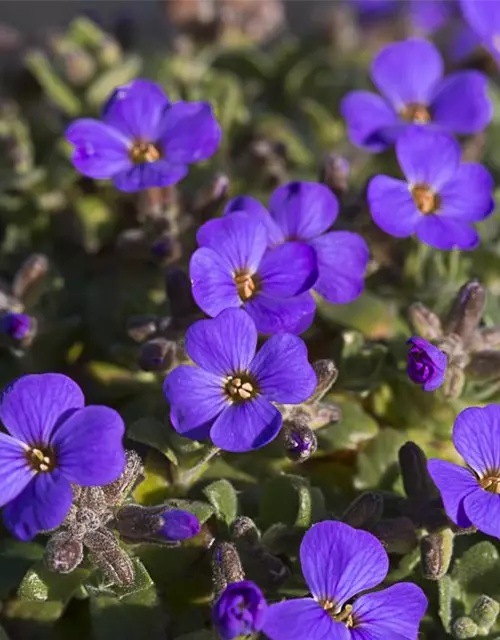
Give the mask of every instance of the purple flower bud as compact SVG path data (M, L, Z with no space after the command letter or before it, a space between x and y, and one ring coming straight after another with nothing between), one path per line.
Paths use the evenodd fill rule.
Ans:
M26 314L9 312L0 317L0 330L15 340L21 340L26 337L30 330L31 326L31 318Z
M201 529L201 525L197 517L193 514L189 512L177 509L165 511L162 515L164 522L163 527L154 535L164 537L171 541L176 541L188 539L197 535Z
M239 636L244 636L261 629L267 607L266 601L260 589L251 581L241 581L228 585L214 605L213 610L213 623L222 640L231 640Z
M406 343L411 345L408 355L408 365L407 369L409 378L416 384L422 385L424 391L433 391L442 385L444 380L447 364L447 356L439 349L424 339L419 337L412 337Z

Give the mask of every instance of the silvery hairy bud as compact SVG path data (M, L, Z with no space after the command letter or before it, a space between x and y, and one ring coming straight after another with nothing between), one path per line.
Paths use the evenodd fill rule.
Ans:
M294 462L301 463L309 459L315 452L317 448L317 439L315 433L308 425L306 420L303 417L300 416L284 421L281 430L281 436L287 457Z
M12 286L12 292L15 297L25 302L29 296L31 304L40 291L42 281L48 272L49 268L49 261L46 255L40 254L32 254L22 265L17 272L14 278Z
M486 298L486 292L484 288L478 280L473 280L462 286L454 300L447 318L444 324L445 334L455 334L459 336L466 344L478 326L481 320L484 310Z
M229 583L242 581L245 577L245 574L241 562L239 554L235 545L229 542L217 542L213 545L212 552L212 576L214 588L215 599L219 596Z
M307 400L307 404L313 404L319 402L331 388L337 379L339 371L333 360L325 359L314 362L312 366L315 371L317 379L317 385L315 390L311 397Z
M349 188L350 166L347 159L333 152L328 152L324 155L320 171L320 181L326 185L339 197L345 194Z
M63 574L70 573L78 567L83 560L84 554L84 550L82 540L77 538L71 533L67 531L62 531L54 533L48 541L45 549L44 562L47 568L51 571Z
M157 322L158 318L155 316L146 316L133 316L127 321L126 330L129 336L136 342L140 343L154 335L157 330Z
M370 529L379 522L383 512L384 504L382 495L374 492L365 492L356 498L347 508L342 516L342 521L355 528L359 528Z
M478 633L478 628L476 623L470 618L466 616L463 616L456 619L453 623L451 627L451 631L453 636L456 640L466 640L470 638L475 638Z
M104 495L105 503L110 506L120 505L125 499L144 478L144 470L141 458L135 451L130 450L126 450L126 464L125 469L119 479L100 488Z
M174 362L176 354L176 342L160 337L149 340L141 345L139 357L139 365L144 371L157 372L164 372L171 368Z
M446 574L449 568L452 559L454 535L450 528L446 528L441 531L429 534L423 537L420 542L421 552L421 561L422 571L425 578L431 580L438 580Z
M134 567L130 557L119 545L117 538L109 529L102 528L87 534L84 540L86 546L89 550L89 558L93 564L97 566L111 583L116 585L123 586L133 584L135 576Z
M470 613L470 618L477 624L482 635L489 633L496 621L500 612L500 606L497 601L486 595L481 595L475 603Z
M409 309L409 317L412 325L415 329L417 334L428 340L437 340L443 333L440 318L421 303L413 303Z

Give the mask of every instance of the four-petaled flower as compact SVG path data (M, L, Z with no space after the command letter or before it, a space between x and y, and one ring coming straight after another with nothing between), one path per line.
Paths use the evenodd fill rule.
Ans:
M0 432L0 506L5 506L3 516L6 525L12 533L22 540L29 540L42 531L54 529L62 523L71 507L73 495L71 485L94 486L108 484L118 479L125 467L125 455L122 443L125 425L117 412L105 406L84 406L84 396L79 386L69 378L60 374L45 373L24 376L15 381L4 390L0 400L0 419L10 435Z
M268 231L269 245L274 248L290 241L305 243L314 250L317 262L318 276L312 288L330 303L341 304L352 302L362 293L364 285L364 276L369 258L368 248L363 238L357 234L347 231L327 231L337 218L339 206L337 199L324 184L308 182L292 182L276 189L271 196L269 203L269 211L256 199L245 196L235 198L226 206L225 215L242 209L264 222ZM311 294L305 293L302 298L311 298ZM292 273L296 269L291 267Z
M212 612L213 624L222 640L230 640L242 636L246 636L261 630L266 615L267 603L261 591L256 584L247 580L231 583L225 588L213 607Z
M471 407L464 410L457 416L453 430L453 444L468 466L467 468L440 459L431 459L428 463L428 470L440 492L447 515L454 523L463 528L474 526L485 534L500 538L500 404L491 404L483 408Z
M387 233L399 238L403 238L415 234L420 241L440 250L460 249L469 251L479 244L479 236L471 225L488 217L495 209L492 194L494 184L491 175L481 164L460 162L461 149L457 141L447 134L415 126L408 130L396 143L396 152L401 169L406 177L405 181L382 175L374 177L369 184L367 196L371 214L376 224Z
M474 33L479 37L480 41L491 53L500 66L500 6L498 2L487 0L460 0L461 7L463 15L467 23Z
M434 391L443 384L445 376L447 364L447 356L437 347L420 337L412 337L406 343L411 345L408 354L408 361L407 370L409 378L415 383L421 385L424 391Z
M242 307L252 317L259 332L265 334L281 332L301 333L311 325L315 309L314 300L308 295L298 295L309 290L316 281L318 273L315 250L302 242L288 242L268 251L269 238L267 228L262 220L245 211L238 211L229 216L209 221L200 228L197 238L201 247L192 254L190 265L190 274L194 299L203 311L213 317L225 309Z
M487 94L487 79L481 72L471 70L454 72L443 79L444 64L439 51L428 41L416 39L411 39L387 45L372 62L371 75L373 82L384 97L368 91L353 91L342 100L341 111L347 123L349 137L354 144L374 152L380 152L393 144L407 127L413 123L458 134L472 134L480 131L490 122L492 115L492 106Z
M209 103L180 101L171 103L159 85L148 80L138 79L116 89L105 106L102 114L103 122L88 118L76 120L66 131L66 138L74 147L72 161L77 170L86 176L96 179L112 179L116 189L128 192L157 187L164 187L177 183L186 176L189 164L205 160L216 152L221 138L221 131Z
M198 321L187 330L185 346L186 350L196 366L182 365L173 370L167 377L164 384L164 392L170 404L172 425L182 435L199 441L210 437L214 445L226 451L243 452L262 447L276 437L282 424L282 414L272 403L289 404L301 403L311 396L316 386L316 374L307 359L307 349L303 341L296 336L284 333L272 336L256 354L258 332L248 313L238 309L226 309L214 319Z
M389 566L388 556L381 543L370 533L355 529L341 522L325 521L312 526L303 538L300 550L300 557L304 578L313 596L278 603L270 606L266 614L263 627L264 633L272 640L376 640L397 638L401 640L413 640L417 637L419 625L427 606L427 599L419 587L411 583L399 583L382 590L360 596L350 603L355 594L375 587L385 579Z

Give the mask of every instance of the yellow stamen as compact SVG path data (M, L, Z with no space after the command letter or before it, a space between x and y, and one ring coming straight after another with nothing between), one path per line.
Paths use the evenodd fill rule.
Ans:
M422 214L426 215L435 213L440 208L440 199L439 195L433 192L431 188L426 185L420 184L411 188L413 199L417 207Z
M145 142L136 142L130 150L129 154L132 161L136 164L149 163L157 161L161 158L161 152L154 144Z
M253 277L247 269L242 271L238 272L234 275L234 281L236 285L238 294L242 301L246 301L253 297L253 296L258 290L258 281L255 275Z
M431 121L431 116L429 111L425 105L415 103L406 106L400 113L402 119L408 122L412 122L418 124L425 124Z
M226 383L225 389L230 398L235 401L248 400L257 395L257 390L255 384L246 376L235 377L229 376Z

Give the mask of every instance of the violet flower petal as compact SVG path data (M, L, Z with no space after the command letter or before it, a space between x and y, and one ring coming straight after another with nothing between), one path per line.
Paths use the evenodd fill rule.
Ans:
M283 404L298 404L308 399L315 390L317 383L316 375L308 360L307 348L303 340L292 334L277 334L268 339L256 355L250 367L251 374L255 377L259 389L269 400Z
M483 165L472 163L465 163L460 165L453 178L446 183L440 190L441 205L438 212L439 216L449 216L472 222L483 220L493 212L496 203L493 198L494 182L490 173Z
M26 450L22 443L8 435L0 432L0 507L4 506L22 492L30 481L34 478L35 472L30 466L26 458Z
M287 242L266 252L259 267L258 272L261 282L261 293L278 298L289 298L307 291L313 287L318 277L316 253L310 245L300 242Z
M343 98L340 108L341 114L346 122L349 138L353 144L372 152L380 152L392 145L397 138L399 133L405 129L406 125L400 122L397 114L383 98L374 93L366 91L353 91Z
M336 622L330 617L329 613L322 608L320 604L311 598L303 598L286 601L271 605L267 611L263 626L264 633L272 640L330 640L350 640L351 636L350 632L344 624Z
M455 248L463 250L471 250L477 247L480 241L479 236L475 229L467 225L458 218L453 218L450 216L428 215L422 217L418 223L415 232L420 241L440 250L451 250Z
M316 304L309 291L297 296L284 299L276 298L262 293L245 303L244 308L254 321L259 333L270 335L281 332L299 334L305 331L312 324L315 314Z
M422 217L413 199L406 182L388 176L380 175L373 177L368 186L367 198L371 214L375 223L384 231L395 237L400 238L408 237L414 233L417 223Z
M325 521L314 525L305 533L300 550L300 556L303 575L313 595L317 600L333 602L337 606L341 606L359 592L375 587L386 577L389 566L387 554L382 545L375 536L367 532L355 529L341 522Z
M479 476L500 469L500 404L491 404L484 407L470 407L462 411L455 420L452 439L455 447L464 460Z
M187 175L188 169L186 165L176 164L167 159L160 159L153 162L147 162L134 165L119 173L113 176L113 184L118 190L131 193L150 188L163 188L177 183Z
M471 523L464 510L464 498L478 488L478 483L476 479L470 471L464 468L447 461L436 459L432 459L428 461L428 470L433 480L440 492L447 515L458 526L464 528L470 527Z
M11 435L28 445L47 443L53 431L59 420L72 410L79 409L84 406L84 396L79 386L67 376L60 374L47 373L43 374L32 374L20 377L5 388L0 398L0 419Z

